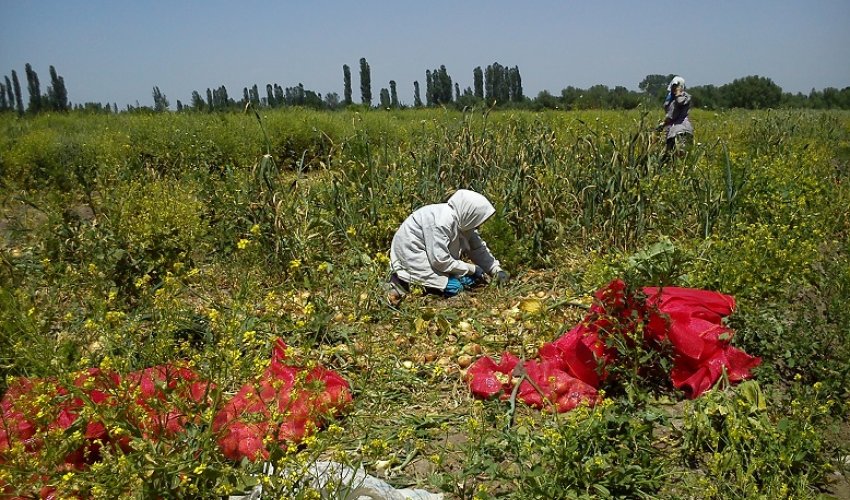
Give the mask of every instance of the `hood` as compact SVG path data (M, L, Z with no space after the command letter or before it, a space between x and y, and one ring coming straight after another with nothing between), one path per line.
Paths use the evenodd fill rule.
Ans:
M473 191L461 189L455 192L449 199L447 203L456 213L458 217L459 229L465 232L477 228L495 213L495 209L491 203L482 195Z
M667 88L668 92L671 91L673 85L676 85L683 90L685 89L685 79L680 76L675 76L668 85Z

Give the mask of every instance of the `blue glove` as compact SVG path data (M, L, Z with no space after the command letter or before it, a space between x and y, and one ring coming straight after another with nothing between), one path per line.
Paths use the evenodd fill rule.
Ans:
M461 284L464 288L470 288L475 285L476 281L474 280L472 276L462 276L458 278L457 278Z
M462 291L464 287L460 280L456 277L452 276L448 278L448 282L444 290L445 297L451 297L455 296Z

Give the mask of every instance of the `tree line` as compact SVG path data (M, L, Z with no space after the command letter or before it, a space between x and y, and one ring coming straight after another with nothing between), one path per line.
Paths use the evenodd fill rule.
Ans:
M354 103L351 66L343 65L343 95L331 92L324 95L304 87L303 83L290 87L284 87L276 83L267 83L263 89L256 84L243 88L239 99L230 96L224 85L201 92L193 91L189 102L176 101L176 111L212 112L243 109L249 105L259 108L275 108L296 106L331 110L354 106L390 109L429 107L448 107L460 109L475 107L529 109L631 109L642 105L656 105L665 96L667 84L675 75L649 74L638 85L638 92L619 86L594 85L588 88L566 87L557 96L544 89L532 98L524 94L519 66L504 66L496 62L485 67L477 66L472 71L472 86L462 88L451 76L444 65L425 71L423 102L419 80L413 82L413 102L408 104L400 102L396 80L390 80L387 87L380 87L377 103L373 103L371 68L366 59L361 57L359 63L360 103ZM708 85L688 87L695 107L713 110L736 108L756 109L779 108L850 109L850 87L813 90L808 94L785 92L769 78L753 74L720 86ZM64 79L50 66L51 83L42 95L38 76L29 63L24 69L29 97L26 107L17 73L13 70L0 85L0 111L12 111L20 115L51 111L81 110L118 113L117 105L92 102L72 105L69 101ZM146 111L163 112L170 109L170 101L157 85L152 89L153 107L128 105L125 111Z

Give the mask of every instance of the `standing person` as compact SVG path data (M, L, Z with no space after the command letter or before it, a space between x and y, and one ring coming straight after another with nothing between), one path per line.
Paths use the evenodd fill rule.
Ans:
M674 151L682 150L692 141L694 130L688 116L691 103L691 97L685 90L685 80L680 76L675 76L668 86L668 93L664 103L666 115L663 121L658 124L657 130L660 131L667 127L665 151L661 162L666 162Z
M461 189L455 192L446 203L432 204L419 208L406 218L395 234L390 248L390 263L392 274L387 287L388 292L387 299L395 307L409 291L411 284L422 285L427 292L449 297L456 295L463 290L483 283L485 274L495 281L502 282L509 278L478 233L478 228L495 213L495 208L484 196L473 191ZM462 256L468 257L471 263L461 260Z

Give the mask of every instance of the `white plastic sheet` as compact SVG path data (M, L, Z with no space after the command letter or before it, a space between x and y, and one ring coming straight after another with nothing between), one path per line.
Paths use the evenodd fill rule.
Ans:
M384 481L367 474L362 467L355 469L336 462L326 461L317 461L309 466L303 480L303 487L309 487L319 491L323 499L356 500L443 500L443 494L436 494L420 489L396 489ZM230 496L229 500L263 500L263 493L262 486L256 486L249 495L239 496ZM274 476L274 468L267 463L266 474Z

